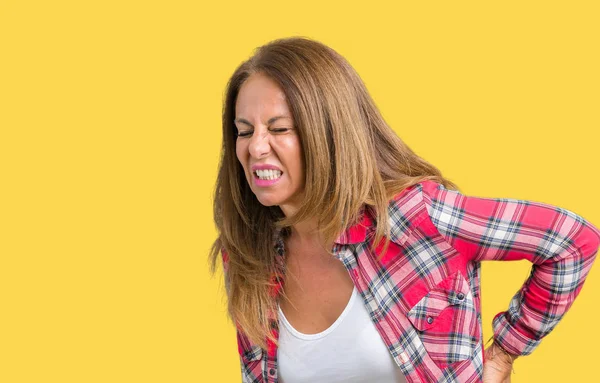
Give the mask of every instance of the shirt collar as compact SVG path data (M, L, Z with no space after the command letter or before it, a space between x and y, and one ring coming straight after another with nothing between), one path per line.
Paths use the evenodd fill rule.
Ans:
M428 213L425 207L421 191L422 187L420 183L418 183L406 188L391 199L387 207L388 223L390 227L389 238L391 241L401 245L405 243L414 227L419 224L422 220L428 217ZM351 226L340 235L334 242L338 244L358 244L366 241L370 233L375 230L375 221L372 208L368 208L363 204L360 210L361 218L357 224Z
M342 232L334 241L334 243L341 245L364 243L368 234L373 228L374 230L373 223L374 221L364 204L359 211L359 220L356 224L352 225ZM281 229L275 229L275 246L279 255L283 255L284 251L284 243L281 234Z
M413 210L416 204L419 204L421 200L412 198L419 192L418 188L414 190L412 186L393 198L388 207L390 231L389 236L390 240L400 245L405 242L414 226L419 223L426 214L423 210L418 213L409 214L409 211ZM359 211L359 221L342 232L333 242L340 245L356 244L365 242L370 233L375 230L375 220L373 216L372 209L363 204ZM276 246L279 251L280 255L283 255L284 247L280 232L276 232Z
M372 228L373 223L373 219L367 212L364 206L360 209L361 219L360 217L359 222L349 227L344 231L340 234L334 242L337 244L356 244L360 243L365 242L368 231Z

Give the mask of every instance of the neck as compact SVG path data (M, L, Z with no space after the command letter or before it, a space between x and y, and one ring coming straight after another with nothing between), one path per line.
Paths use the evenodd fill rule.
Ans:
M297 242L301 244L313 244L319 242L321 242L321 238L320 234L317 230L317 219L309 219L311 220L301 222L291 227L291 237Z
M321 247L325 249L330 249L333 245L327 246L330 245L325 242L317 229L317 218L315 217L298 223L292 226L290 234L287 240L288 242L292 242L299 247ZM279 205L286 217L294 214L298 210L295 206L287 205Z

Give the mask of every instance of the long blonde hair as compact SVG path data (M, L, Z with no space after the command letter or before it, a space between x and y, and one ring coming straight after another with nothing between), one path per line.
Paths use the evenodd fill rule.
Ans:
M456 185L442 176L439 170L414 153L385 122L359 75L344 58L330 47L308 38L291 37L274 40L258 48L250 58L239 65L228 82L223 108L222 123L223 136L219 171L214 194L214 219L219 235L212 247L210 255L211 270L214 275L222 250L228 254L228 268L225 279L230 317L252 342L266 349L266 338L276 341L270 334L269 313L277 310L276 301L270 293L272 273L276 271L275 230L288 228L308 218L317 218L321 234L327 244L334 240L342 231L358 221L360 207L365 203L375 212L377 225L374 244L390 236L387 210L389 199L406 188L426 179L436 181L451 189L458 189ZM236 156L235 103L240 87L253 73L262 73L274 80L283 90L299 134L302 147L305 173L304 203L293 217L285 217L278 206L263 206L256 198L247 182L243 169Z

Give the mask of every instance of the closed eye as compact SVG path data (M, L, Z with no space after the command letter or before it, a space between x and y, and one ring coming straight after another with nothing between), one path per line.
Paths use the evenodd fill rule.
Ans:
M245 137L249 136L254 132L252 131L248 131L244 132L239 132L237 133L237 137ZM275 129L271 129L272 132L277 133L282 133L287 131L291 129L288 128L279 128Z

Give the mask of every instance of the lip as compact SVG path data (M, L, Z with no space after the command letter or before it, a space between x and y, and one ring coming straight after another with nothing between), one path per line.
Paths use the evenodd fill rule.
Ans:
M252 171L252 176L254 184L257 186L261 187L265 187L273 185L277 183L282 178L283 174L278 178L273 180L265 180L261 179L253 172Z
M253 172L257 170L277 170L281 171L281 169L276 166L267 164L262 164L264 165L253 165L251 168Z
M278 182L282 177L284 173L281 169L276 166L268 164L256 164L251 167L252 171L251 173L255 185L262 187L270 186ZM281 176L274 180L263 180L258 177L256 173L257 170L277 170L281 172Z

